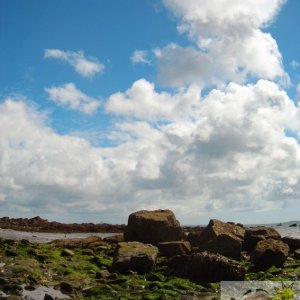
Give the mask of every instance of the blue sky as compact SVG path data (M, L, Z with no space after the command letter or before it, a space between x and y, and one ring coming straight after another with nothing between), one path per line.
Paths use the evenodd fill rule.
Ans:
M279 222L298 218L300 190L300 152L298 134L300 130L300 112L297 104L300 97L300 21L297 14L300 10L300 3L296 0L231 1L227 0L198 1L160 0L137 0L83 1L59 0L33 1L0 0L0 204L2 215L17 216L41 216L56 220L106 222L126 222L127 215L136 209L172 208L182 223L206 223L211 217L249 223Z

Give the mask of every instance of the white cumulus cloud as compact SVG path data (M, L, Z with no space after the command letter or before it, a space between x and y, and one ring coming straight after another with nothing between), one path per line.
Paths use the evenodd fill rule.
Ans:
M135 64L149 64L152 62L148 59L148 55L147 51L143 50L135 50L132 55L131 58L132 63Z
M164 0L165 5L178 17L179 21L178 29L180 33L187 33L194 45L186 48L171 44L156 51L158 60L159 80L165 84L175 86L197 83L203 85L217 85L228 81L245 82L249 76L273 80L281 78L288 82L288 77L283 69L281 56L276 42L271 35L262 31L274 18L285 0L263 0L258 2L253 0L240 1L222 0L203 1L191 0L186 1L174 0Z
M115 114L118 115L133 117L144 120L158 120L163 119L168 120L180 117L180 116L185 117L193 113L193 106L199 105L200 93L198 89L191 87L180 92L174 95L164 92L158 93L156 92L153 84L144 79L141 79L133 83L132 87L128 89L125 93L116 93L110 96L106 105L106 110Z
M74 83L67 83L59 87L54 87L44 89L48 94L50 99L59 105L67 108L71 110L76 110L82 112L86 114L92 114L98 109L101 104L99 100L92 98L85 94L76 87Z
M51 58L60 60L64 61L68 63L73 67L74 67L75 71L84 77L91 78L96 74L100 72L103 72L104 68L104 65L99 62L96 58L92 57L90 57L86 58L83 51L73 52L75 51L64 51L57 49L46 49L44 55L45 58Z

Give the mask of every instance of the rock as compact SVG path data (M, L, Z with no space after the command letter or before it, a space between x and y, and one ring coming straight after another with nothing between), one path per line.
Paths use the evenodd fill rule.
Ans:
M110 274L107 270L103 269L105 270L100 270L100 271L96 273L96 278L99 279L107 279L110 275Z
M289 225L289 227L297 227L297 223L292 223L294 224Z
M63 249L61 252L61 256L66 257L70 257L74 256L74 252L69 249Z
M55 300L52 296L46 293L44 297L44 300Z
M250 255L250 260L258 269L265 270L271 267L271 266L282 267L288 256L289 252L289 246L285 243L280 240L270 239L266 239L258 242L254 250Z
M257 227L246 229L245 237L244 242L243 249L249 252L251 252L259 241L267 239L274 239L278 240L282 238L281 237L279 233L274 228L270 227L261 226L257 226Z
M5 251L5 255L9 257L14 257L18 255L15 251L8 249L6 250Z
M118 294L110 285L106 284L103 284L95 286L83 290L83 294L85 298L98 299L115 299L112 297L116 297L114 298L118 299Z
M13 283L11 284L7 284L2 287L3 292L10 294L17 295L21 295L21 294L23 290L22 286L17 284L13 284Z
M60 289L62 293L67 294L71 294L73 292L73 288L72 285L67 282L61 282L60 285Z
M173 212L169 210L161 210L149 211L143 210L130 214L128 220L128 224L124 232L124 241L138 241L144 243L149 243L157 246L159 242L164 242L180 240L184 237L183 231Z
M8 284L9 282L6 278L2 277L0 277L0 286L2 286Z
M190 231L187 236L187 239L190 243L192 247L198 247L200 238L203 231L204 231L205 227L201 227L203 228L199 228L196 230Z
M295 249L293 250L300 248L300 240L299 238L295 238L287 236L285 237L283 237L282 240L284 243L289 244L287 245L291 248L289 249Z
M122 242L124 241L124 237L123 234L119 234L117 235L116 235L104 238L103 240L108 243L117 244L118 242Z
M245 231L242 227L232 224L225 223L221 221L213 219L209 223L207 227L203 230L201 234L198 238L198 246L201 251L206 251L214 253L218 253L225 256L235 259L240 259L244 237Z
M40 254L36 256L36 258L39 262L43 263L47 261L49 258L48 256L43 254Z
M117 246L115 255L113 261L113 266L112 264L113 269L121 273L127 273L131 270L132 271L136 271L137 273L144 274L150 272L153 268L155 264L158 253L157 247L148 244L148 245L138 242L120 242Z
M95 236L89 236L91 237L83 238L61 239L58 239L50 242L50 244L59 245L68 248L72 249L75 248L93 248L99 246L107 246L109 245L100 238L101 237Z
M294 258L296 259L300 259L300 247L298 250L297 248L294 252Z
M190 253L191 251L191 246L189 242L187 241L175 241L171 242L162 242L158 244L158 248L161 255L163 256L170 257L178 255L185 255Z
M197 283L206 282L213 282L237 280L244 280L245 273L244 269L239 262L221 255L207 252L202 252L202 253L180 256L176 256L171 259L168 265L169 270L171 275L186 278L192 281Z

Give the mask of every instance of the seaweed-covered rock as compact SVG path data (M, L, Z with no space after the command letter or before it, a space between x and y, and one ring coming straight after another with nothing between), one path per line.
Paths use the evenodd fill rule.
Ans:
M185 255L190 253L191 251L191 246L189 242L187 241L175 241L171 242L162 242L158 244L158 248L161 255L163 256L170 257L178 255Z
M244 241L243 249L249 252L253 250L258 242L262 240L269 239L273 239L277 240L281 239L281 237L279 233L275 229L271 227L262 226L259 226L255 227L246 229Z
M130 214L128 220L128 224L124 232L124 241L138 241L144 243L149 243L157 246L159 242L165 242L170 241L183 240L184 234L179 222L175 217L174 213L169 210L159 210L151 211L143 210Z
M235 259L240 259L241 255L242 247L245 231L245 229L240 226L233 224L225 223L219 220L214 219L209 222L208 226L204 229L198 238L198 246L201 251L206 251L214 253L218 253L225 256Z
M118 234L116 235L115 235L107 237L106 237L102 240L108 243L115 244L117 244L118 242L122 242L124 241L124 237L123 234Z
M289 246L285 243L280 240L270 239L265 239L267 240L262 240L258 242L254 250L250 255L250 261L259 269L265 270L271 267L271 266L282 267L288 256L289 252Z
M135 271L138 273L142 274L146 273L151 272L155 264L158 253L158 248L154 246L148 244L144 244L139 242L120 242L117 246L115 255L113 261L113 266L112 264L113 269L121 273L127 273L130 271Z
M243 280L245 276L245 270L239 262L227 257L223 256L219 254L215 254L207 252L203 252L195 254L180 256L176 256L171 259L168 265L169 270L171 275L186 278L197 283L206 282L216 282L230 280Z
M80 238L62 239L57 239L50 242L50 244L52 244L62 246L68 248L93 248L99 246L107 246L109 245L100 238L101 237L95 236L89 236L91 237L84 238Z

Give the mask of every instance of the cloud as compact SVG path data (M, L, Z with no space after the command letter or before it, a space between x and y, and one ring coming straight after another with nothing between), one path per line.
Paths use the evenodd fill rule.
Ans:
M48 94L50 99L59 105L67 108L71 110L74 110L82 112L86 114L92 114L98 109L101 104L102 103L98 100L88 96L78 89L77 88L74 83L66 83L60 87L56 87L46 88L45 90Z
M98 72L103 72L104 68L104 65L99 62L96 58L90 57L86 58L83 51L74 52L72 51L64 51L57 49L46 49L45 52L44 57L47 58L51 58L58 59L64 61L68 63L73 67L74 67L76 72L82 76L87 78L91 78L95 76L95 74L100 73Z
M180 116L185 117L193 113L193 107L198 104L200 95L199 90L192 87L183 90L175 95L164 92L158 93L156 92L153 84L144 79L141 79L133 83L132 87L128 89L125 93L116 93L110 96L106 104L106 111L121 116L133 117L142 120L155 121L162 119L167 120L171 120L175 118L179 118Z
M149 64L152 62L148 59L147 55L148 57L147 51L141 50L135 50L130 58L133 64Z
M296 87L296 101L299 102L300 102L300 80Z
M300 66L299 62L298 62L294 60L292 60L290 64L292 68L296 69L297 68Z
M0 105L0 179L1 207L5 210L21 210L63 212L87 214L104 212L108 219L112 215L124 215L124 221L131 210L170 207L187 222L203 213L221 211L228 207L235 211L239 210L252 211L282 207L297 203L300 196L300 149L297 139L284 134L286 130L292 131L296 137L300 131L300 118L299 109L283 90L273 82L261 80L254 84L242 85L231 83L223 88L213 90L204 98L199 97L200 92L184 90L174 93L158 92L152 83L140 79L123 93L112 95L107 104L110 112L124 116L124 120L116 123L108 138L114 140L116 146L93 147L83 138L57 134L49 127L41 112L27 104L24 100L6 99ZM192 107L193 113L176 113L182 103L187 112ZM159 101L162 105L161 114L156 105ZM144 102L138 103L139 98Z
M193 0L184 1L176 0L164 0L165 5L179 18L178 32L187 34L194 45L187 48L172 44L156 50L158 62L159 79L164 84L171 86L177 86L195 83L208 85L217 85L229 81L244 82L250 77L276 80L283 77L288 82L288 76L283 69L281 56L276 42L271 35L261 30L271 23L285 0L264 0L257 3L251 0L241 2L228 0L219 1L215 0L211 1L206 0L201 2Z

